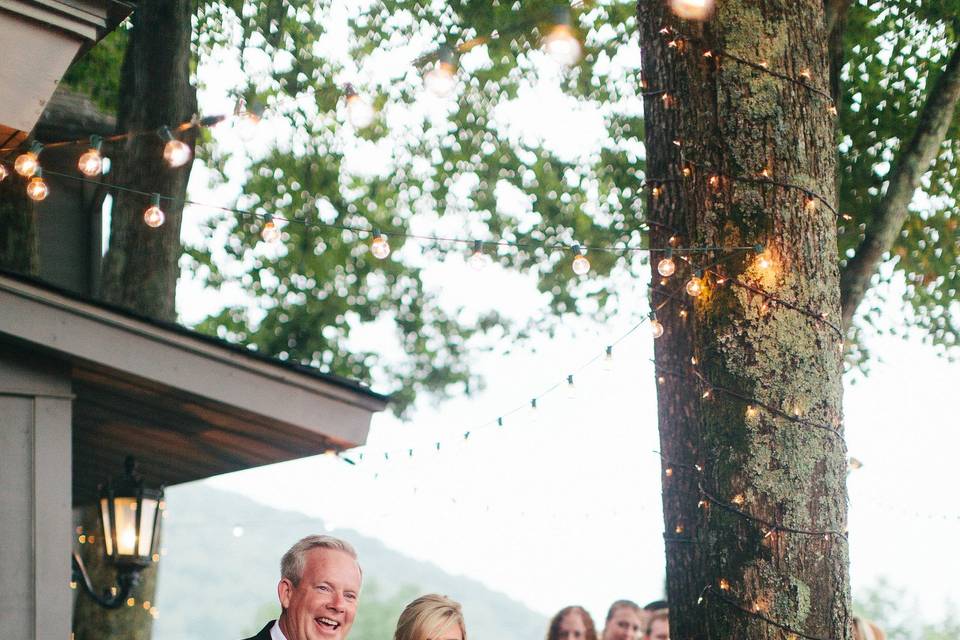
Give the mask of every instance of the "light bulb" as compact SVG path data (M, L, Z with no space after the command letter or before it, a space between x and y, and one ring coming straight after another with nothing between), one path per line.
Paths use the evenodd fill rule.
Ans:
M346 100L347 117L353 127L360 129L368 127L373 123L375 116L375 112L372 106L357 94L352 85L347 84L344 89Z
M6 165L2 164L0 164L0 182L7 178L9 174L9 170L7 169Z
M279 228L273 220L268 214L261 230L261 236L265 242L272 243L280 239L281 235L281 232Z
M143 216L144 223L149 227L154 228L160 227L165 222L165 214L160 207L160 198L159 194L154 194L153 196L151 205L144 211Z
M26 192L29 198L35 201L42 201L48 196L49 190L47 185L42 177L42 173L37 167L37 171L29 181L26 188Z
M95 177L101 174L103 165L103 158L98 150L92 148L80 156L78 163L78 168L80 172L89 177Z
M676 265L671 257L666 257L658 262L657 269L659 274L664 277L668 277L674 274L676 270Z
M714 0L670 0L670 7L674 14L683 19L702 21L707 19L713 10L714 4Z
M473 269L478 271L483 269L486 265L487 259L486 255L484 254L481 241L475 241L473 251L467 262Z
M38 155L32 151L27 151L16 158L14 165L15 171L22 176L29 178L35 174L39 166Z
M703 291L703 284L701 278L694 276L687 282L685 288L686 292L691 296L695 297L700 295Z
M549 32L543 39L543 48L548 55L559 64L565 67L571 67L578 63L582 55L582 47L572 26L570 12L568 7L557 7L554 11L554 24Z
M164 148L163 155L164 159L171 168L178 168L190 161L192 154L189 146L185 143L179 140L171 139L166 144Z
M450 47L443 45L438 50L438 58L433 68L424 74L424 82L427 89L436 96L442 98L451 94L456 86L456 67L454 63L454 55L453 51Z
M652 334L655 339L661 337L664 332L664 328L662 324L655 317L652 318L650 323L651 329Z
M757 267L764 270L769 269L772 265L772 263L768 257L762 255L757 258Z
M374 257L381 260L386 258L390 255L391 249L387 239L379 230L375 230L373 238L371 242L370 250Z
M586 275L590 269L590 264L587 258L582 253L579 245L575 245L574 249L575 253L575 256L572 262L572 268L575 274L579 276Z

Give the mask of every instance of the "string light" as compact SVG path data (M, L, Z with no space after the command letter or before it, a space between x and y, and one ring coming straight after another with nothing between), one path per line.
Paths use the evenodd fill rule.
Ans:
M93 135L90 140L91 145L89 150L81 155L78 161L78 168L80 172L89 177L95 177L101 174L103 166L103 158L101 154L101 150L103 139L99 136Z
M165 214L160 207L160 194L153 194L151 204L144 212L143 217L144 223L151 228L157 228L163 225L165 218Z
M275 223L271 214L266 214L264 223L261 230L261 236L264 241L269 243L273 243L279 240L281 236L281 232L276 223Z
M702 272L697 271L685 285L685 290L687 294L693 297L697 297L703 292L704 288L702 277Z
M0 163L0 182L1 182L7 178L9 174L8 170L4 164Z
M344 92L348 119L354 127L360 129L365 128L371 125L375 118L375 112L372 106L358 94L352 84L348 83L344 86Z
M662 336L664 332L664 326L659 322L654 314L651 314L650 322L651 332L654 339L658 338Z
M672 257L672 249L668 248L665 253L665 257L658 262L657 270L660 275L664 277L669 277L675 273L676 269L676 265Z
M379 229L374 229L373 236L371 242L370 249L373 256L378 259L385 259L390 255L391 249L387 238L381 233Z
M565 67L572 67L578 63L582 55L582 47L573 29L569 7L562 6L554 8L554 23L549 32L543 39L543 48L546 53L559 64Z
M424 74L424 82L427 89L435 96L441 98L449 96L453 91L456 85L456 75L455 55L453 49L446 45L441 45L437 51L437 59L433 67Z
M42 176L42 169L38 166L36 166L28 183L26 189L26 193L29 198L35 201L42 201L48 196L49 192L48 186Z
M576 388L574 384L574 378L573 374L569 374L566 379L567 384L566 388L567 398L570 400L575 400L577 395L576 392Z
M674 14L683 19L688 20L703 21L708 19L714 7L714 0L670 0L670 7Z
M14 170L20 175L26 178L30 178L36 173L39 168L39 155L44 146L38 142L34 141L30 149L16 158L14 165Z
M590 263L582 251L581 247L577 243L573 247L574 257L572 263L572 268L575 274L580 276L586 275L590 269Z
M233 112L235 127L242 140L249 141L254 137L257 125L261 122L263 113L263 107L255 103L252 108L248 108L244 98L238 97Z
M172 133L169 127L165 126L160 128L158 132L161 138L166 141L163 152L163 158L171 168L177 168L183 166L189 162L192 156L192 152L189 145L175 138Z

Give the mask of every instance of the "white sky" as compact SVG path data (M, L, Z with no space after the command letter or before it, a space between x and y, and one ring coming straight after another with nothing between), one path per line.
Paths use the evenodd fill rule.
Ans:
M662 596L664 573L657 428L651 338L645 326L617 346L611 372L596 363L575 378L576 398L568 399L563 388L541 401L536 416L525 410L498 428L473 429L536 396L593 357L630 327L634 312L644 310L645 290L638 284L627 298L638 302L602 328L584 320L571 321L556 339L535 339L536 351L478 357L476 365L488 382L488 390L472 398L457 397L437 408L426 406L406 425L385 414L374 416L369 448L393 450L389 463L374 455L355 468L335 459L319 457L224 476L208 481L275 507L299 511L378 538L396 550L481 581L547 615L570 603L582 603L599 618L612 600L625 597L645 602ZM869 586L883 575L918 598L926 615L938 617L960 571L960 559L952 552L960 529L954 470L959 441L956 405L958 369L915 340L874 336L870 346L877 356L870 377L846 388L846 427L850 453L865 463L850 479L850 537L854 589ZM428 268L424 278L452 305L476 299L524 318L540 303L530 279L491 268L477 273L451 258ZM571 132L581 129L585 145L596 132L597 113L579 114L579 127L564 107L548 108L549 86L526 93L529 105L515 104L505 112L516 127L563 150L580 148ZM182 320L193 323L228 300L239 300L239 291L215 298L182 281L178 300ZM190 196L205 202L229 202L236 185L210 191L202 167L196 167ZM225 80L222 86L209 85L200 98L208 113L229 109ZM193 241L202 212L187 210L183 237ZM410 445L416 449L413 459L401 455ZM888 317L894 325L900 309L893 307ZM380 351L391 352L396 347L382 341ZM430 450L437 439L443 440L441 451ZM465 443L459 435L468 430L473 433ZM224 523L225 537L234 523Z

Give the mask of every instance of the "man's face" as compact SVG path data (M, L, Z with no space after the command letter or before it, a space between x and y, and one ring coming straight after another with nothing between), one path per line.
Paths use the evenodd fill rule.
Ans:
M602 636L602 640L639 640L641 636L642 622L640 614L629 607L620 607L614 611L614 614L606 624Z
M586 627L580 614L575 611L571 611L564 616L559 627L558 640L583 640L586 636Z
M288 579L281 579L277 589L283 612L280 619L280 628L288 640L342 640L346 638L354 620L361 583L360 570L355 560L345 552L333 549L315 548L306 553L303 574L299 583L296 587Z
M648 640L669 640L669 624L668 620L660 619L655 619L651 625Z

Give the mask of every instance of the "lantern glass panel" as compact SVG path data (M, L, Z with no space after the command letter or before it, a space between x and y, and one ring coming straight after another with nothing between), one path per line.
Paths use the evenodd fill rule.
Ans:
M112 557L114 552L113 547L113 541L111 525L111 520L109 512L109 502L107 498L101 498L100 502L101 514L101 520L104 531L103 531L106 550L106 554L108 557Z
M137 533L136 529L137 501L136 497L114 497L115 526L117 531L117 556L132 556L137 555Z
M151 551L154 528L154 520L157 516L158 500L147 498L143 498L141 506L140 523L140 537L138 543L138 555L147 557L151 555Z

